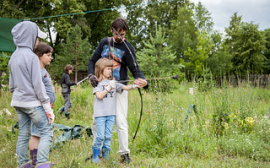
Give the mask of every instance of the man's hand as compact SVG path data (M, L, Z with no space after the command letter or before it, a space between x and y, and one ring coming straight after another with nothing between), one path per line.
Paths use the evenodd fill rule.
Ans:
M52 125L54 121L55 117L54 112L53 114L53 110L49 111L51 112L46 112L46 115L49 121L49 124Z
M141 88L146 86L147 85L147 81L145 79L139 78L134 81L134 85L140 86L137 88Z
M109 86L108 84L105 88L107 92L108 92L115 88L116 86L116 81L115 80L111 80L109 84Z
M91 73L88 75L89 79L89 80L92 86L95 87L98 85L98 81L95 75Z

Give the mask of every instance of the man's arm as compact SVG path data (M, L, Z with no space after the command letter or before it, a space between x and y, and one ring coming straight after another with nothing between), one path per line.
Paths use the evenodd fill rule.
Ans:
M132 56L129 52L127 55L127 58L126 59L128 67L130 71L133 75L134 78L137 79L134 83L139 86L139 88L145 87L143 88L147 89L148 87L148 83L145 79L145 77L143 73L140 69L138 65L135 51L133 46L129 43L127 43L128 47L129 47L132 54ZM135 64L134 63L135 60ZM134 65L136 64L136 66Z

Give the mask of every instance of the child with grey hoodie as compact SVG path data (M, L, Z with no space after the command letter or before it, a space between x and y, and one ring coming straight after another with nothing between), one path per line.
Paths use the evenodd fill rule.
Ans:
M50 162L48 162L48 157L53 135L53 129L52 124L54 119L54 115L50 105L50 100L46 93L44 85L41 77L39 60L35 53L33 52L39 41L38 38L46 38L46 34L39 29L35 22L23 21L14 26L11 31L16 48L9 61L9 69L10 73L9 82L9 89L13 94L11 104L16 110L19 127L19 133L16 147L17 159L17 163L18 167L25 168L31 167L31 162L27 157L28 143L30 136L30 126L32 121L41 135L38 147L37 160L37 168L47 168L51 166Z

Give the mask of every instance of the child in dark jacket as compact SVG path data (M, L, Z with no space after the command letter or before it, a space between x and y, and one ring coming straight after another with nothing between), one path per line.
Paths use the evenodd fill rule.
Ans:
M72 105L71 99L70 96L71 91L70 86L77 85L75 82L70 82L70 76L68 76L72 73L73 69L73 66L69 64L65 66L63 75L62 76L61 80L62 94L65 102L64 107L65 116L69 119L70 117L69 109Z

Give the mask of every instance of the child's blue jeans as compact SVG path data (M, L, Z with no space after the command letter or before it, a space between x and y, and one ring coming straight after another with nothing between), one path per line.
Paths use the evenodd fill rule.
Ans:
M42 106L37 106L39 107L28 107L30 108L22 107L15 107L17 113L17 117L19 125L19 132L17 144L16 146L17 160L18 167L23 164L28 162L29 161L27 157L28 144L30 136L30 132L31 120L36 125L37 129L40 134L40 140L38 148L37 161L37 163L42 163L48 161L48 157L53 135L53 129L52 125L49 124L48 119Z
M103 147L110 149L111 140L112 136L112 131L115 121L115 116L113 115L111 116L107 116L97 117L95 118L96 126L96 137L93 148L101 148L102 143L103 143Z

